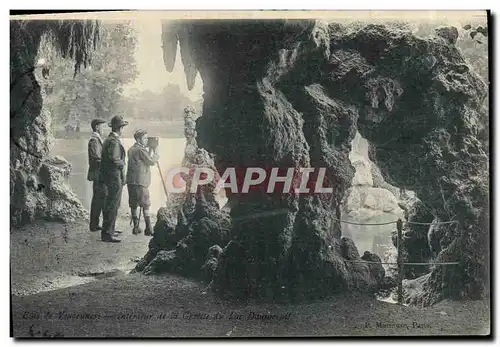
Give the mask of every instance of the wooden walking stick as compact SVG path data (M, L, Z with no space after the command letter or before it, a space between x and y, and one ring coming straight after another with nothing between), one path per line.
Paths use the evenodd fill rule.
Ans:
M166 203L168 203L168 194L165 182L164 181L164 180L160 165L159 166L159 161L157 161L157 167L159 172L163 187L166 198Z
M158 149L159 143L159 139L156 137L151 137L149 138L148 139L148 146L150 149L150 153ZM166 186L161 169L159 162L157 159L156 164L156 165L158 169L162 183L166 199L166 203L168 203L168 194Z

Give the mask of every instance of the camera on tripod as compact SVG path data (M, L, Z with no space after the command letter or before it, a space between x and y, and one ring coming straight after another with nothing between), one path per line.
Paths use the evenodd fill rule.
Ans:
M152 149L156 149L159 145L159 137L148 137L147 146L148 147Z

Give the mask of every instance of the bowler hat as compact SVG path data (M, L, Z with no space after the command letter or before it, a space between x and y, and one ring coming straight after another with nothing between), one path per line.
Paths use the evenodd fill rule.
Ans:
M129 124L128 122L124 120L122 116L114 116L108 125L112 128L117 128L125 126Z
M93 119L91 122L91 128L94 129L95 127L96 126L100 124L106 123L106 121L102 119L98 118L97 119Z

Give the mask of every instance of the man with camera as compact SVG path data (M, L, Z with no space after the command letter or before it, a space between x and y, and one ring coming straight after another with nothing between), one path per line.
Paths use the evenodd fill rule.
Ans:
M140 221L140 210L138 217L137 208L141 208L143 212L146 226L145 231L145 236L152 236L153 232L149 210L150 204L149 187L151 183L151 174L150 167L157 163L159 159L158 146L158 138L148 138L148 134L145 130L139 129L133 134L136 142L128 151L127 184L129 196L129 205L131 212L133 227L132 233L136 235L142 232L139 225Z

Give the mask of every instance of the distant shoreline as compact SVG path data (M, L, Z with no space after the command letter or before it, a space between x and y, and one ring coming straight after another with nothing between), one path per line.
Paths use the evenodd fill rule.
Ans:
M91 132L88 132L70 133L67 137L64 131L57 131L59 132L54 132L53 136L55 139L62 140L83 139L87 139L91 136ZM158 137L163 138L177 139L178 138L185 138L184 133L167 133L169 134L164 134L158 135ZM133 135L129 136L123 136L123 138L133 138Z
M130 120L130 124L124 128L123 137L128 138L133 138L134 131L140 128L144 129L148 131L149 136L157 136L163 138L184 138L184 120L166 121ZM80 126L83 131L77 132L71 132L66 135L66 131L62 125L58 125L53 130L53 136L57 139L73 139L88 138L92 133L89 126ZM110 127L104 127L104 134L108 135L110 131Z

